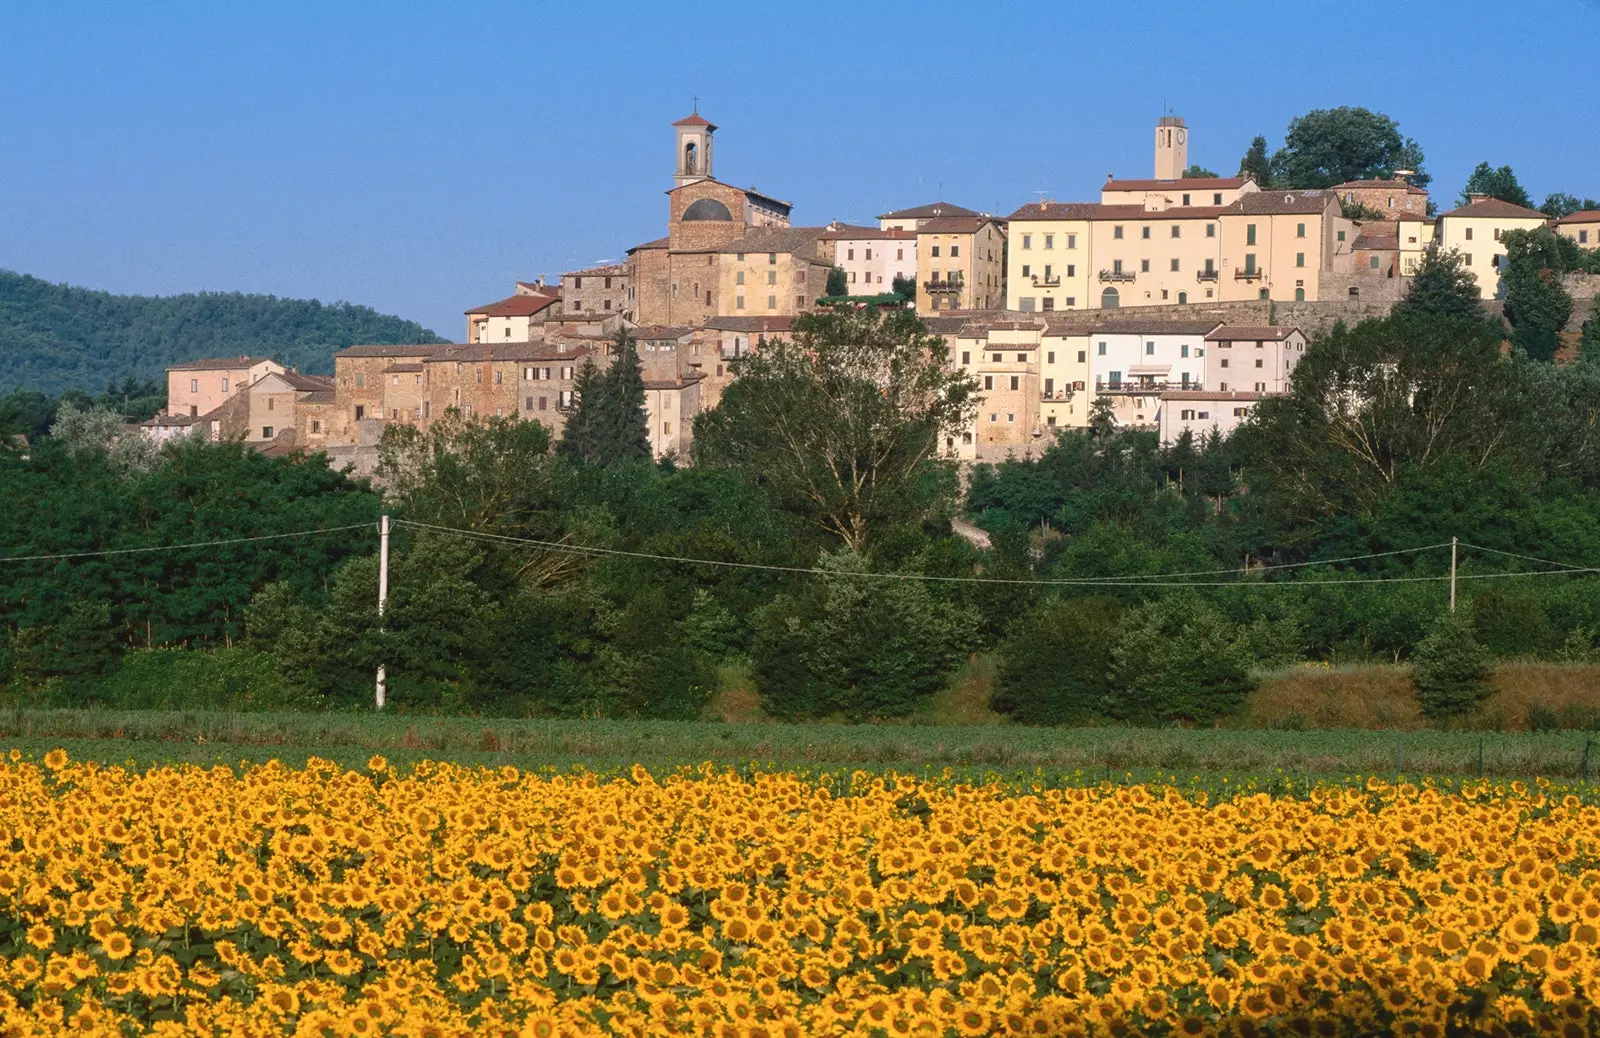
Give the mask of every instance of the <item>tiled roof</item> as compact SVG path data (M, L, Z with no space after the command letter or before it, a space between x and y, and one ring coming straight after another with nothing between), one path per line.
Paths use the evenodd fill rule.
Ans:
M1424 195L1428 193L1425 189L1415 186L1402 179L1388 179L1374 178L1372 179L1348 181L1333 186L1330 190L1336 191L1355 190L1388 190L1403 191L1409 194Z
M704 327L722 331L749 332L788 332L794 319L790 316L714 316L704 321Z
M149 428L180 427L186 427L197 423L201 419L185 414L158 413L150 419L138 424L142 427Z
M334 387L334 381L331 377L306 375L291 371L285 371L271 374L264 377L282 379L298 392L308 392L331 391Z
M388 358L393 357L416 358L426 357L447 347L450 344L416 344L400 345L371 344L367 345L355 345L335 353L334 357L355 359L366 358Z
M976 211L941 201L890 212L879 215L878 219L930 219L942 216L980 216Z
M705 377L703 373L689 372L676 379L664 380L643 380L643 387L648 390L666 390L681 389L699 382Z
M713 250L725 254L752 253L782 253L801 254L803 258L820 260L815 253L814 245L823 228L817 227L792 227L788 228L755 228L745 235Z
M916 231L902 229L882 229L875 227L848 225L830 225L817 236L821 240L915 240Z
M1166 321L1158 319L1120 318L1101 320L1094 325L1092 331L1097 334L1162 334L1185 335L1207 335L1217 328L1221 322L1214 320Z
M617 263L597 266L563 273L561 277L617 276L625 274L627 270L626 264Z
M1493 197L1470 202L1465 206L1440 214L1440 218L1449 217L1505 218L1520 218L1548 220L1548 215L1540 211L1520 206Z
M630 254L637 251L651 249L666 249L670 247L670 237L663 237L642 243L627 250Z
M1557 221L1558 225L1600 223L1600 210L1587 210L1577 212L1561 218Z
M966 317L946 317L935 316L923 318L923 323L928 329L930 333L937 335L958 335L968 324L970 320Z
M1101 322L1096 319L1084 316L1074 317L1055 318L1047 321L1044 334L1050 337L1056 337L1091 334Z
M742 193L750 197L773 203L786 211L792 209L793 203L761 192L753 187L743 188L718 180L714 177L704 176L688 183L669 189L666 193L670 195L678 191L697 186L703 183L714 183Z
M336 395L333 389L307 392L300 402L306 404L332 404L336 402Z
M477 362L515 362L541 360L580 359L590 352L587 347L578 347L564 351L547 343L529 342L525 343L488 343L448 346L437 354L426 359L426 363Z
M246 356L227 358L212 358L183 362L168 366L167 371L192 370L241 370L263 363L272 363L270 358Z
M464 312L469 315L480 315L502 317L523 317L535 315L560 300L560 294L518 294Z
M652 325L639 327L629 330L630 337L640 340L655 340L678 339L692 332L692 327L687 325L677 326Z
M1263 400L1268 394L1250 391L1169 390L1159 395L1162 401L1216 401L1220 402L1231 401L1249 402Z
M383 373L421 373L424 369L422 363L407 363L405 364L397 364L391 365L383 369Z
M1180 191L1223 190L1241 188L1247 179L1240 177L1220 178L1182 178L1170 180L1147 179L1139 180L1130 179L1126 180L1108 179L1102 186L1103 191L1143 191L1168 189Z
M717 127L701 116L696 111L689 116L676 121L671 125L676 126L700 126L707 127L714 131Z
M1216 329L1206 336L1206 341L1282 341L1299 329L1291 326L1237 326L1225 325Z
M919 234L938 233L973 233L990 223L1004 224L1004 219L978 215L976 216L945 216L926 220L919 229Z
M1370 225L1364 227L1352 243L1352 249L1379 250L1390 250L1398 248L1398 232L1392 225L1387 229Z
M1289 191L1271 190L1245 193L1221 211L1225 214L1238 215L1288 215L1297 214L1314 215L1323 212L1331 202L1336 201L1332 192L1319 189L1298 189Z

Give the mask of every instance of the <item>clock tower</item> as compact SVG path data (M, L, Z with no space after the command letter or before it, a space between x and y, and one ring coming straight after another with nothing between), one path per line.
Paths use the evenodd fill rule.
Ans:
M1188 167L1187 150L1187 129L1181 116L1165 115L1159 118L1155 133L1155 180L1179 180Z

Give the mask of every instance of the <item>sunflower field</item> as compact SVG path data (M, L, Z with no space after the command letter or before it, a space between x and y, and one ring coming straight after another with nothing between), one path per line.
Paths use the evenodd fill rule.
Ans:
M424 762L402 771L375 757L359 770L333 764L127 768L77 761L60 752L0 762L0 1035L624 1035L1595 1034L1600 1021L1600 808L1588 792L1536 783L1356 783L1220 795L1174 786L984 783L866 774L741 773L709 766L666 773L558 774Z

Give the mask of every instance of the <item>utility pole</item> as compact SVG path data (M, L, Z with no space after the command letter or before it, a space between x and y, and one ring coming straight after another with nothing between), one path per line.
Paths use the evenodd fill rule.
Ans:
M1450 613L1456 612L1457 564L1458 537L1452 537L1451 548L1449 608Z
M380 565L378 595L378 614L380 622L380 632L388 593L388 570L390 525L389 516L385 513L380 520ZM375 705L380 711L386 704L386 664L379 663L376 674Z

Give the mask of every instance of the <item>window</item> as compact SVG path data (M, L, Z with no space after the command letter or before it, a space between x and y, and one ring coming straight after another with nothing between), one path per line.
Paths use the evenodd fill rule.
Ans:
M671 435L671 422L663 422L662 431L664 435Z
M1470 267L1473 261L1472 258L1472 254L1468 253L1463 255L1463 259L1464 265Z
M270 426L264 426L262 430L262 439L272 439L274 434L274 427Z
M1175 223L1171 228L1171 238L1177 239L1181 237L1181 226Z
M930 252L930 256L933 258L938 258L941 254L941 246L937 245L932 245Z
M745 276L744 271L737 271L736 276L735 285L741 286L745 284Z
M867 261L871 261L873 257L871 248L866 248L864 254L864 259Z
M557 397L557 407L560 409L568 409L572 404L574 395L574 391L570 390L563 390L558 392Z
M1081 350L1077 352L1077 363L1086 363L1087 351Z
M1108 344L1103 341L1098 343L1098 347L1097 356L1106 356L1108 351Z
M1247 225L1247 239L1246 244L1252 246L1257 243L1256 230L1256 225L1252 223Z
M498 385L502 384L503 378L502 380L503 373L497 369L494 373L494 384Z
M1493 239L1497 241L1501 239L1501 229L1495 228L1492 232Z
M1296 238L1306 238L1306 224L1302 222L1297 224Z
M1193 420L1195 415L1194 409L1185 409L1180 412L1180 420Z
M524 406L524 410L531 411L535 409L535 398L531 396L525 397Z
M1187 206L1191 205L1191 195L1185 192L1182 196L1182 205Z
M230 389L230 381L228 378L224 377L221 382L221 389L223 393L228 393Z
M1264 366L1264 362L1263 358L1255 358L1255 368L1261 368Z
M1042 307L1043 311L1049 312L1054 310L1054 305L1055 301L1053 297L1045 297L1042 301Z
M1248 253L1245 257L1245 273L1252 274L1256 273L1256 257L1254 253Z
M952 259L960 256L959 245L952 244L950 248L950 255Z
M903 260L903 248L897 248L896 253L896 260Z
M1216 225L1211 223L1207 223L1205 231L1205 236L1208 238L1215 238Z
M1339 230L1337 233L1337 241L1342 242L1346 241L1346 232L1343 230Z
M1147 225L1141 227L1141 237L1143 240L1147 240L1151 238L1151 228Z
M991 424L997 423L997 414L991 413L989 419Z
M1053 395L1053 378L1046 378L1044 381L1043 395L1048 398Z
M1255 385L1255 392L1265 392L1267 387L1265 382L1256 382Z
M198 393L198 379L191 379L190 386L190 392L194 393Z
M804 308L806 304L804 295L797 295L795 298L795 305L797 310Z
M1305 264L1305 253L1296 253L1296 267L1304 268Z
M275 410L275 398L268 396L266 399L266 410L271 411Z
M510 327L505 328L505 338L509 340L512 335L512 331ZM575 303L574 308L574 312L579 312L582 308Z
M1007 413L1007 420L1008 424L1014 423L1015 418L1014 413Z
M1588 230L1578 230L1578 240L1580 244L1586 244L1588 241Z
M1147 356L1155 354L1155 344L1152 340L1145 343L1145 353Z
M768 309L776 309L776 295L768 295Z
M1053 234L1046 234L1044 240L1044 248L1051 251L1054 247L1054 238Z
M1147 274L1150 270L1150 259L1142 259L1140 271Z
M1122 372L1117 370L1109 371L1109 383L1114 388L1120 387L1122 380Z
M1369 259L1369 265L1370 269L1377 270L1380 266L1380 257L1376 256L1371 256Z
M1180 260L1174 257L1170 262L1170 270L1177 273L1180 269Z
M1049 351L1046 355L1046 362L1049 364L1055 364L1055 351Z
M1022 249L1026 250L1031 249L1031 234L1024 234L1022 237Z
M736 261L740 262L744 262L746 258L746 254L742 252L736 253Z
M573 375L573 368L569 366L561 368L560 377L564 380L570 380Z
M1220 363L1221 368L1229 368L1229 362L1228 358L1223 358Z
M1016 361L1019 363L1026 363L1027 359L1027 355L1024 353L1016 353Z
M1031 265L1023 264L1021 270L1022 277L1031 277Z
M1066 297L1065 301L1065 305L1070 308L1075 306L1075 297Z
M737 295L735 302L735 308L741 310L743 309L745 304L743 295Z
M964 366L970 364L970 351L963 351L961 355L961 362Z
M320 420L314 420L311 421L311 433L316 434L321 433L321 424Z
M1295 288L1295 301L1305 301L1305 288Z
M767 285L775 285L777 280L776 275L776 271L770 271L769 269L767 280Z
M1258 299L1266 300L1270 298L1270 291L1266 288L1261 288L1258 292Z
M1180 345L1180 358L1188 358L1190 354L1190 347L1186 344Z
M769 265L776 265L777 261L777 253L768 253L768 259Z
M1464 228L1464 239L1468 241L1473 240L1473 229L1471 226Z
M1123 228L1120 224L1113 227L1113 238L1119 240L1123 238Z
M854 248L847 249L847 260L854 260L854 250Z
M1052 275L1052 265L1047 264L1044 269L1044 277L1048 280Z
M992 358L993 362L998 363L1002 362L1004 356L1000 353L993 353Z
M365 416L365 409L363 405L357 405L355 408L355 419L358 421L363 420Z
M1117 259L1113 261L1113 273L1122 273L1123 266L1122 268L1123 260Z
M1020 387L1020 377L1015 375L1010 377L1010 391L1018 391Z

